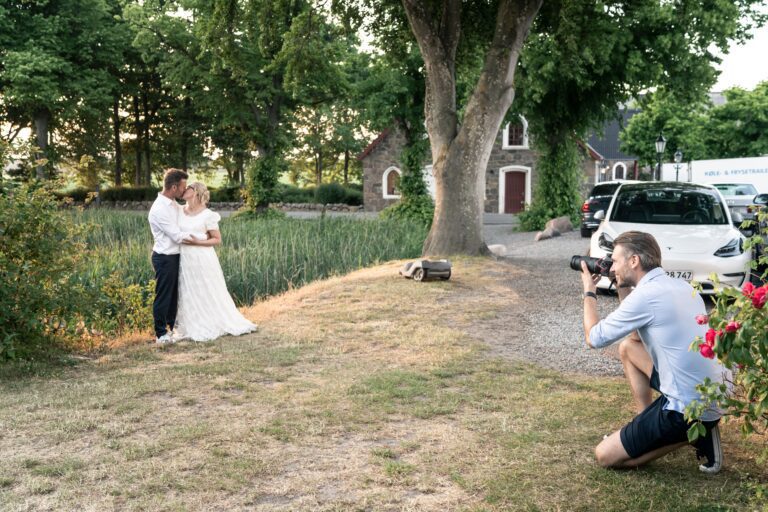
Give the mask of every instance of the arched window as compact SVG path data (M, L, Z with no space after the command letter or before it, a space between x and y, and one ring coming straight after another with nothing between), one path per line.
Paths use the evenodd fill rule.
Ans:
M621 180L626 179L626 166L623 162L619 162L614 165L613 170L613 180Z
M401 171L395 167L390 167L384 171L382 178L382 186L383 198L392 199L400 198L399 185Z
M519 122L511 122L506 125L503 132L502 149L529 149L528 132L528 125L527 121L523 116L519 116Z

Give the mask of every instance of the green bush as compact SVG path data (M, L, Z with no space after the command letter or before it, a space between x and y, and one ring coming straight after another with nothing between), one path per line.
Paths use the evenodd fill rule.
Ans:
M101 191L100 196L102 201L154 201L160 191L159 189L152 187L113 187Z
M697 387L702 399L687 406L686 413L690 419L698 420L706 408L705 404L716 403L730 416L741 418L743 433L765 432L768 427L768 338L765 334L768 330L768 284L756 286L748 280L741 289L724 287L717 292L714 306L708 315L696 319L700 323L706 322L709 327L704 339L698 338L691 343L691 349L698 351L702 357L715 358L733 373L729 385L711 381L707 379ZM758 214L759 233L750 238L745 245L748 250L762 246L768 237L768 213L762 212ZM755 263L763 283L768 277L765 270L768 263L768 255L764 250ZM703 432L703 426L697 422L689 429L689 439L694 439ZM768 456L768 446L762 456Z
M301 188L290 185L282 184L278 184L278 193L279 201L286 203L312 203L315 199L315 187Z
M326 184L323 184L318 187L315 192L315 201L320 204L339 204L343 203L347 195L346 191L343 186L337 183L330 183Z
M234 187L227 187L216 189L210 189L210 202L237 202L242 199L240 186L236 186Z
M81 203L85 202L88 197L88 194L92 192L86 188L82 187L79 187L71 189L62 191L54 191L53 196L60 200L70 199L76 202Z
M361 206L363 203L363 195L362 191L351 188L346 188L345 191L346 192L345 197L343 203L348 205L355 206Z
M0 232L2 239L0 250L0 359L24 357L43 351L55 343L73 322L67 322L77 314L76 308L85 303L83 288L78 285L77 278L85 253L85 245L81 242L84 229L76 227L65 213L60 211L53 194L44 188L32 185L23 185L0 196Z
M394 220L404 222L411 222L420 224L430 227L434 216L434 204L430 196L424 195L418 195L410 198L406 198L395 204L386 208L380 212L379 217L384 220Z

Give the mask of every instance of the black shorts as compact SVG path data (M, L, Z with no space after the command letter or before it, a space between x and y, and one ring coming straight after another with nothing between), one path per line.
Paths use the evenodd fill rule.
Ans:
M687 434L690 423L686 421L682 413L664 408L668 403L667 399L662 393L654 402L620 430L620 437L623 447L631 458L635 458L661 447L688 441ZM650 380L651 387L658 391L659 383L659 377L655 367ZM703 422L708 431L717 424L719 420L709 422Z

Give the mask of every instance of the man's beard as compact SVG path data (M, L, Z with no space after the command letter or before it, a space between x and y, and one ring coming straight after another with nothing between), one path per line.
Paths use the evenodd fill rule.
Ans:
M631 288L635 287L637 283L635 282L631 279L623 279L619 280L617 275L617 286L620 288Z

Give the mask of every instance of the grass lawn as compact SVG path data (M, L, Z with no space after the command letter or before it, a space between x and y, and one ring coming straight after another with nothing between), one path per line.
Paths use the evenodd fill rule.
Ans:
M601 437L632 418L631 397L623 379L563 374L492 357L487 347L466 333L504 308L515 308L516 297L493 277L510 269L509 264L469 259L456 262L451 281L419 284L398 277L393 263L318 282L253 306L246 315L261 325L257 334L205 343L163 347L131 345L69 366L0 366L0 510L469 510L473 511L540 510L767 510L768 464L756 460L766 438L742 439L734 422L723 425L726 466L719 476L700 476L692 449L683 449L640 470L610 471L596 467L591 450Z

